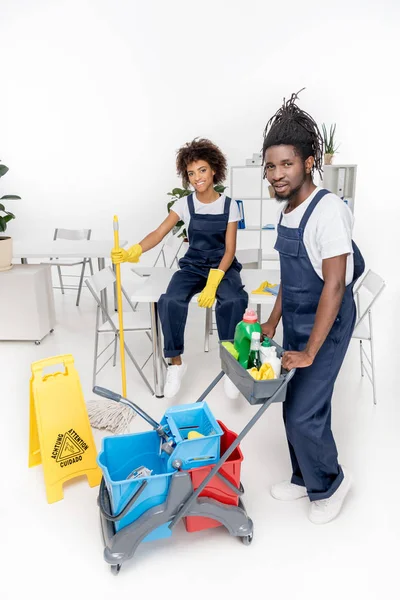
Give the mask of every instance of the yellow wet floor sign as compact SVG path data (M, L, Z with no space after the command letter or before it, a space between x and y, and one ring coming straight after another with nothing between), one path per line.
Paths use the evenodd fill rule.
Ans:
M47 499L50 504L63 498L63 484L68 480L85 474L91 487L100 485L101 471L96 462L97 453L80 383L79 376L74 366L73 355L60 355L36 362L31 365L32 374L30 382L30 421L29 468L43 463ZM44 368L62 364L66 370L43 375Z

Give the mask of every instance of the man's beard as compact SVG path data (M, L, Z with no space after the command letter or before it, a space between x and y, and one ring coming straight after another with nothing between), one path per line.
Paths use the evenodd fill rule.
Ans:
M283 202L289 202L294 195L299 191L305 182L306 180L306 173L304 170L303 178L301 182L297 187L290 190L289 194L285 195L287 196L281 196L275 189L275 198L278 202L282 203Z

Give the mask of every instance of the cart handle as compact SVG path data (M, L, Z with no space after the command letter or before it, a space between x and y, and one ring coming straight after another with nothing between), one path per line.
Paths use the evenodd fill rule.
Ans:
M169 438L161 424L157 423L153 418L144 411L137 405L123 396L106 388L98 386L94 386L92 391L96 394L103 397L116 402L120 403L129 407L140 416L156 430L159 435L168 441Z
M218 472L217 471L216 475L219 479L237 495L240 497L244 494L244 489L241 482L240 483L240 487L238 488L227 478L222 474Z
M99 492L99 506L101 513L105 518L106 520L114 522L119 520L123 518L127 513L138 498L144 490L148 483L148 481L144 480L139 487L132 497L123 509L117 515L113 515L109 513L105 507L104 500L104 496L106 488L105 483L104 477L102 477Z
M186 515L190 507L225 462L246 435L260 418L266 410L273 402L282 389L286 387L296 372L296 369L291 369L274 393L260 408L225 452L211 470L196 490L187 498L170 523L168 527L172 530L178 521ZM218 382L222 377L224 373L223 370L214 380L207 390L210 391ZM204 393L201 398L203 400Z

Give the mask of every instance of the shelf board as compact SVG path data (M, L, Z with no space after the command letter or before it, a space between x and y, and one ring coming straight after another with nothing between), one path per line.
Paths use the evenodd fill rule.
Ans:
M275 198L268 197L264 196L260 197L247 197L240 196L236 197L231 198L236 201L236 200L249 201L253 201L258 200L256 201L265 200L275 200Z
M239 229L238 227L238 232L241 231L259 231L274 232L277 230L275 229L265 229L259 226L247 226L243 229Z
M279 253L277 252L273 253L263 253L262 256L262 260L265 261L279 261Z
M231 165L233 166L229 167L231 170L234 169L242 169L257 168L261 168L265 166L263 165Z

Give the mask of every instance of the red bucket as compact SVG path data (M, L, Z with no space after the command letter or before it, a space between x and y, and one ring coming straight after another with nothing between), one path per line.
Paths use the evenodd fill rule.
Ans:
M199 496L202 497L207 497L228 505L233 505L237 506L239 501L239 496L232 491L219 477L214 476ZM241 462L243 461L243 456L239 446L233 450L233 452L219 470L222 475L238 488L240 487ZM212 519L203 517L187 517L184 519L187 532L193 532L220 526L222 524ZM192 481L193 489L196 490L210 472L214 465L207 466L189 470ZM220 455L222 456L229 446L236 440L237 434L227 429L225 425L220 421L218 422L223 431L220 444Z

